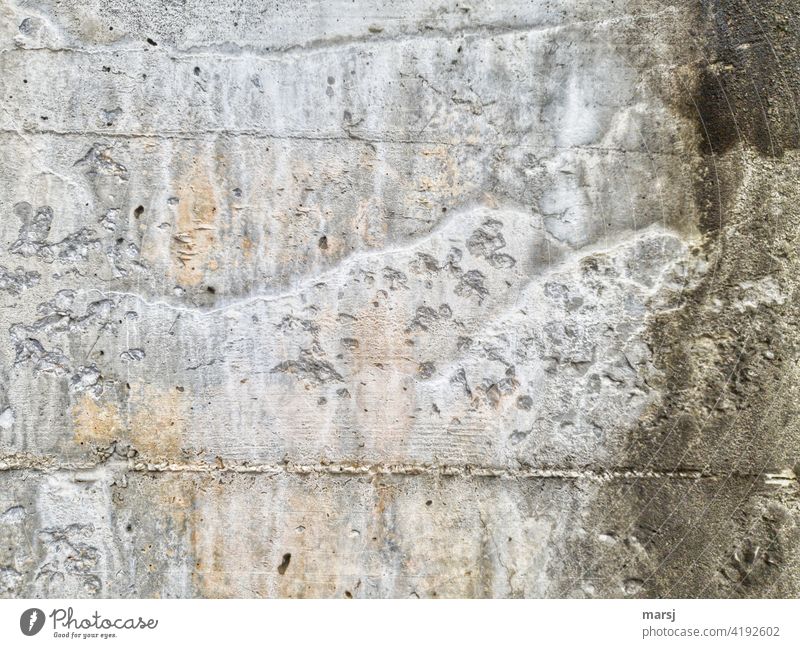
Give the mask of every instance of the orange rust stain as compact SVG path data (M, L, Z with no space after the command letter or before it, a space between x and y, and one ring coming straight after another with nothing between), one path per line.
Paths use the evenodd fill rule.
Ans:
M252 239L246 236L241 239L241 247L244 258L249 262L252 258L253 250L254 245Z
M89 395L85 395L72 407L72 413L74 425L74 439L76 443L106 446L119 437L123 427L117 406L112 403L103 403L97 401Z
M355 421L365 444L365 453L388 453L390 457L400 460L406 451L404 444L410 438L415 419L409 415L415 412L417 404L413 380L418 364L412 356L413 350L405 343L408 336L405 330L406 320L378 301L377 307L373 304L355 313L357 319L352 326L352 335L360 344L351 353L352 378L348 386L353 394L355 405L354 411Z
M200 156L192 159L189 171L184 178L178 178L178 187L179 207L171 244L171 253L176 262L174 273L178 283L187 286L195 286L202 282L207 271L217 269L215 254L219 252L219 235L217 223L221 208L215 193L215 185L210 169L212 162Z
M176 390L160 390L146 385L139 393L131 397L130 440L134 448L141 454L149 458L163 458L176 459L181 447L185 421L187 420L185 396Z

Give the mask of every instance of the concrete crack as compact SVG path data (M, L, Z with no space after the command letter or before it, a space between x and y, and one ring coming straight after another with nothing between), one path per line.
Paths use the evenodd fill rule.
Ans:
M463 478L524 479L548 479L570 481L606 482L620 480L660 480L719 481L733 478L746 479L762 479L765 485L780 486L795 486L799 480L792 469L777 469L756 473L733 471L709 471L691 467L668 469L639 469L635 467L586 467L530 466L512 467L495 465L420 463L394 463L378 462L258 463L247 461L226 461L218 457L212 462L200 461L182 462L135 459L122 460L112 457L95 461L61 462L55 457L23 455L0 456L0 471L75 472L90 471L105 467L122 472L151 473L246 474L316 476L396 476L411 477L422 476Z

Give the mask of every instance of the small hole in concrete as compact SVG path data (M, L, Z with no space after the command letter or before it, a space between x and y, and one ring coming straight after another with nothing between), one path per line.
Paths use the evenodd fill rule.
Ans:
M140 205L135 208L133 213L136 218L138 218L142 215L144 211L144 206Z
M323 250L327 250L328 248L328 241L326 236L321 236L318 242L318 247Z
M289 565L291 558L291 553L287 553L283 555L281 564L278 566L277 570L280 575L284 575Z

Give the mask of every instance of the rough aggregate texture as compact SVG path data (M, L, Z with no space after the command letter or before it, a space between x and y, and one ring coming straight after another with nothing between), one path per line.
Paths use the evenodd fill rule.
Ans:
M800 7L794 0L682 0L314 1L0 0L0 597L784 597L800 595L798 300Z

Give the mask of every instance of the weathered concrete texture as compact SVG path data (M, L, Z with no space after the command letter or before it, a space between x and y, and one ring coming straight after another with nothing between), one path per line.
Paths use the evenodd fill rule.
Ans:
M797 596L800 542L797 297L798 157L796 2L534 1L526 2L208 2L0 0L0 307L0 596L289 596Z

